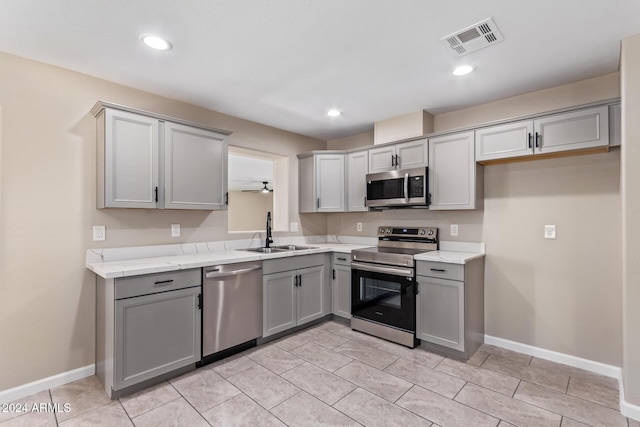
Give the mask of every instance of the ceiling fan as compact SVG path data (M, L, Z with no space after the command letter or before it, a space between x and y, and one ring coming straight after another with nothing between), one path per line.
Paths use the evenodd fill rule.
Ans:
M251 190L240 190L243 192L259 192L265 194L269 194L267 193L273 192L273 188L269 189L267 185L268 183L268 181L262 181L263 187L259 189Z

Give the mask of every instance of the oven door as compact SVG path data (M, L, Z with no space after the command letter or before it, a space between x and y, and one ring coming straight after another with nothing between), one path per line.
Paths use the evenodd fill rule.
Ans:
M389 267L380 265L352 262L352 316L365 319L411 332L415 332L416 314L415 274L413 268Z

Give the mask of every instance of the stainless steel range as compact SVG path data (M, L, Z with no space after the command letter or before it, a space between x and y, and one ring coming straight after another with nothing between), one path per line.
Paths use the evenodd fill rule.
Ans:
M416 325L416 276L414 255L438 249L438 229L429 227L392 227L380 226L378 230L378 246L352 251L352 313L351 328L413 348L417 342L415 335Z

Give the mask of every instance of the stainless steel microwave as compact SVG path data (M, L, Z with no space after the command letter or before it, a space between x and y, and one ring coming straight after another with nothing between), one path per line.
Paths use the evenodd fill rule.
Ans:
M428 191L428 167L408 169L369 174L366 175L367 189L367 206L374 208L422 207L426 207L430 204L430 199Z

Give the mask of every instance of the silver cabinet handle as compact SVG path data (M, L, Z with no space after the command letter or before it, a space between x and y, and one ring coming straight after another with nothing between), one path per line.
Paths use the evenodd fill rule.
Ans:
M409 173L405 173L404 178L404 190L405 202L408 203L409 201Z
M210 278L215 278L236 275L248 272L262 269L262 266L253 267L242 269L234 270L226 272L218 272L218 270L213 270L205 273L205 278L209 279Z

